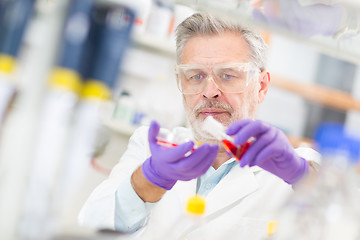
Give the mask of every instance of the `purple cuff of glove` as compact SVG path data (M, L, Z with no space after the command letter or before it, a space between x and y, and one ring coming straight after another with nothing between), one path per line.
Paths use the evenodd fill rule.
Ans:
M152 166L152 159L150 156L142 165L142 171L146 179L152 183L153 184L159 187L164 189L169 190L175 185L176 181L176 180L165 179L159 176L156 172Z
M290 184L293 184L297 182L301 179L306 175L308 174L309 170L309 164L305 159L300 157L300 161L301 160L299 165L295 172L293 172L289 178L283 180L286 182Z

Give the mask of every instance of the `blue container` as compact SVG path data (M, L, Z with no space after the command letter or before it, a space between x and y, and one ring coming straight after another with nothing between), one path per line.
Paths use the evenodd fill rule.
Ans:
M316 131L315 137L315 141L319 150L321 154L327 154L327 155L340 153L347 154L347 158L354 163L360 160L360 139L352 135L351 136L346 132L343 124L337 123L333 123L327 122L329 123L324 123L319 126Z
M130 35L134 20L134 13L128 8L124 6L116 4L99 4L92 10L92 27L89 41L84 65L83 70L83 74L86 79L91 79L99 81L107 85L110 89L114 88L125 53L130 43Z
M2 12L0 23L0 53L9 55L15 57L17 57L27 25L33 13L34 5L35 0L19 0L5 1L3 0L2 2L0 11Z
M93 9L94 5L93 0L72 0L69 7L67 16L63 32L63 39L60 47L60 51L58 63L59 66L76 71L76 72L80 72L86 49L89 38L91 23L91 13Z

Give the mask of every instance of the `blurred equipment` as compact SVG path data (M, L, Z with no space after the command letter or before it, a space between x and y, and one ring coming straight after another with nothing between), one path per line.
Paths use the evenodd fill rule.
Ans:
M6 0L0 0L0 33L1 31L0 40L0 128L11 103L14 99L16 91L16 71L17 59L19 51L27 25L32 14L35 0L16 0L12 1Z
M0 239L49 239L63 231L60 221L60 213L65 207L91 163L92 158L96 152L96 143L100 136L107 136L101 128L101 113L103 105L111 98L111 92L115 85L124 54L130 42L130 36L135 14L125 6L109 1L78 0L64 1L17 1L0 1L0 12L7 12L1 20L1 41L0 70L8 78L13 73L16 55L22 46L22 59L24 67L33 66L31 74L24 76L24 83L34 79L33 73L50 73L49 81L34 81L31 88L19 90L20 97L6 124L0 144L0 209L2 213L0 217ZM15 84L10 84L10 91L1 87L8 85L9 80L0 78L0 96L5 97L0 106L0 120L4 114L15 91ZM38 47L39 37L53 32L55 38ZM30 29L25 45L21 40L27 20L31 19ZM35 62L26 54L41 56L40 62ZM33 5L36 6L35 17L30 19ZM57 54L50 55L54 49L58 48ZM39 66L42 60L46 60L46 64ZM33 48L39 52L32 52ZM24 123L27 119L32 121ZM25 108L30 104L31 108Z
M341 124L325 123L319 127L316 136L316 140L319 150L322 155L322 165L317 176L305 182L297 188L294 194L286 203L280 213L278 231L275 236L278 240L293 239L325 240L339 239L354 240L359 238L360 234L358 223L360 219L359 196L358 190L356 185L359 177L355 171L360 159L360 138L349 134Z
M101 113L111 99L112 94L122 61L126 50L130 42L130 35L134 20L134 15L132 11L122 5L103 2L95 5L91 12L91 28L87 51L92 53L83 70L83 74L86 79L81 95L81 99L76 109L73 125L71 127L71 134L66 148L65 149L56 189L55 189L53 210L59 214L64 210L74 194L82 180L98 150L98 143L104 141L107 136L106 132L107 130L102 124Z
M57 65L51 73L49 87L41 113L39 121L41 127L38 132L36 138L34 154L31 159L32 165L29 171L29 175L27 187L25 193L24 204L20 219L19 234L22 238L31 239L47 238L57 231L57 225L56 220L52 218L50 210L52 201L54 201L52 193L56 179L58 169L62 162L64 151L76 105L78 101L82 83L80 72L81 64L90 27L90 14L93 4L93 0L75 0L70 3L66 22L64 28L64 37L61 44L60 51L60 56Z

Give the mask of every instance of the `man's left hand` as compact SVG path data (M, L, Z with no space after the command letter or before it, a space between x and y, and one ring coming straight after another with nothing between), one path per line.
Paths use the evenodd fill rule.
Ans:
M297 155L284 133L278 129L263 122L258 120L257 121L246 119L237 121L228 128L226 132L229 135L234 135L234 143L237 145L242 145L250 138L254 136L255 140L251 145L240 161L240 166L244 167L245 165L254 166L256 165L268 171L281 178L286 182L290 184L294 184L309 172L309 166L306 160Z

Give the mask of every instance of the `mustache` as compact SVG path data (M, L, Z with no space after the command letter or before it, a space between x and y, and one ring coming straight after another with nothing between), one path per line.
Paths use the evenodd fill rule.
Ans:
M233 113L233 109L230 105L220 102L216 100L203 100L203 101L196 105L192 111L195 115L196 116L198 116L200 113L202 109L209 108L223 109L224 111L230 113L228 114L232 114Z

